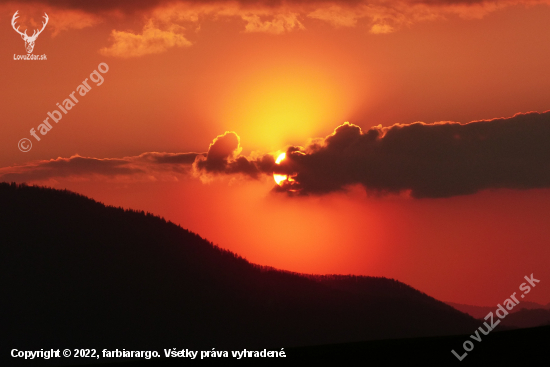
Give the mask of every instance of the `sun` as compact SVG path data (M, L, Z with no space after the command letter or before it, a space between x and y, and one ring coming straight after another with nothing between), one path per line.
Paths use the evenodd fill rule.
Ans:
M288 179L288 176L286 175L277 174L273 174L274 179L277 184L277 185L281 185L282 182ZM276 164L278 164L286 158L286 153L283 152L278 156L276 160Z

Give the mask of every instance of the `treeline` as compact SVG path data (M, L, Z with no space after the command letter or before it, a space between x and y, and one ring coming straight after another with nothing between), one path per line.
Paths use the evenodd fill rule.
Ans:
M275 348L390 338L468 333L477 328L478 321L396 280L383 278L335 275L305 275L252 264L240 256L221 248L193 233L160 217L141 211L110 207L68 191L4 183L0 183L0 310L1 339L3 345L23 348L122 348L140 350L171 347L202 348Z

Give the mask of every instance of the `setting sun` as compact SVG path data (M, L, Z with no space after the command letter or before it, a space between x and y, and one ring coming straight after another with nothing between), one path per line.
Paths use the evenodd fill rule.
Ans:
M286 153L282 152L284 153L282 153L278 156L276 160L276 164L280 164L280 162L286 158Z
M279 185L284 181L287 180L288 176L287 175L275 174L273 176L276 183ZM283 152L278 156L276 160L276 164L278 164L286 158L286 153Z

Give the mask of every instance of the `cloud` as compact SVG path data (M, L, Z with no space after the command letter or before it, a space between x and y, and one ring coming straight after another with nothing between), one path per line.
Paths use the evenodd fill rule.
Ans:
M294 13L289 13L285 14L277 14L270 20L261 20L260 16L256 14L247 15L247 14L242 15L243 20L247 21L245 28L245 32L262 32L275 34L279 34L291 31L295 29L306 29L298 19L298 14Z
M206 182L216 176L233 175L240 175L247 178L258 179L264 174L271 175L275 164L275 160L272 154L252 154L248 157L241 155L240 138L235 132L227 132L215 138L206 153L187 152L177 153L146 152L139 155L120 158L106 158L84 157L77 155L67 158L60 157L56 159L36 161L23 165L0 168L0 181L11 182L44 183L64 179L76 181L87 180L110 180L118 182L168 181L174 181L183 178L199 177Z
M242 149L240 145L240 137L234 132L227 132L216 137L210 146L206 156L200 156L195 160L194 165L195 174L202 178L209 178L213 175L227 174L240 174L257 180L262 174L272 174L275 163L275 159L273 155L269 154L261 155L253 155L250 157L239 155Z
M105 0L85 1L63 0L37 0L36 3L63 8L83 10L89 12L95 12L116 11L128 13L133 13L143 11L148 11L163 6L174 4L218 6L231 6L236 5L245 8L269 8L274 9L294 7L314 7L329 6L348 7L353 8L361 6L370 5L393 7L407 5L411 6L420 5L436 7L453 6L473 6L488 5L495 6L499 3L506 4L536 4L544 2L539 0L503 0L498 2L489 0L404 0L398 1L370 0L249 0L137 0L133 1L123 0ZM12 1L1 1L7 3Z
M55 9L48 13L51 21L52 22L47 25L52 27L52 37L54 37L63 31L73 30L79 30L85 28L94 26L102 22L101 18L93 14L91 14L78 10L57 10Z
M170 2L170 0L138 0L134 1L122 0L103 0L85 1L63 0L36 0L32 2L34 7L45 6L55 8L74 10L79 10L91 13L115 12L134 13L140 11L147 11L161 4ZM17 5L21 3L10 0L1 0L0 3L12 5Z
M201 153L168 153L148 152L140 155L139 158L150 161L155 163L164 164L176 164L191 165L195 160L197 156L201 155Z
M439 198L470 194L489 189L525 189L550 188L550 111L542 113L533 112L517 114L512 117L462 123L450 122L398 124L388 127L377 126L364 131L358 126L347 122L336 128L333 133L323 138L312 139L305 147L291 146L286 149L286 158L276 165L276 153L241 155L240 137L234 132L228 131L216 137L210 145L207 153L169 153L149 152L136 156L120 158L97 158L76 156L35 162L20 166L0 168L0 181L41 182L63 178L72 180L104 179L122 182L161 180L177 180L181 178L197 177L204 181L217 177L236 175L255 180L275 174L288 176L274 191L298 195L320 195L342 191L353 185L361 185L370 193L380 195L405 193L415 198Z
M336 27L355 27L360 17L360 16L354 9L347 7L343 7L336 5L331 5L318 8L310 12L307 16L311 18L325 21L331 24Z
M110 17L118 21L125 16L138 16L146 20L141 33L124 30L112 30L111 34L112 44L99 50L102 55L125 58L136 57L162 53L174 48L192 46L187 33L190 29L196 31L200 29L202 21L208 19L214 21L230 19L244 21L244 33L259 33L282 34L306 28L305 21L314 20L326 22L336 27L355 27L367 29L371 34L385 34L394 32L419 22L441 20L456 16L466 19L481 19L487 14L515 5L531 6L538 4L548 4L550 0L507 0L501 1L469 0L404 0L398 1L376 0L296 0L292 1L276 0L154 0L150 1L104 0L89 1L55 0L38 0L33 6L41 5L55 14L52 24L53 36L64 30L90 27ZM15 3L4 2L5 7L13 8Z
M386 194L408 192L413 198L437 198L476 193L481 190L502 188L519 189L549 188L550 182L550 111L543 113L532 112L511 117L467 123L445 122L431 124L417 123L387 127L378 126L363 132L359 126L347 123L340 126L330 135L323 139L314 140L306 147L290 147L287 151L287 157L278 167L279 173L289 175L292 179L283 182L277 190L301 195L322 194L345 190L348 186L358 184L363 186L367 191L379 194Z
M8 182L42 182L64 178L75 180L97 178L132 181L169 180L176 180L180 176L189 176L193 162L200 153L167 153L149 152L136 156L121 158L103 158L83 157L76 155L69 158L61 158L32 162L25 165L6 167L0 169L0 180Z
M0 0L0 11L7 14L11 18L16 11L18 11L18 16L17 23L23 33L26 29L29 35L35 31L41 29L45 20L44 15L48 15L48 21L43 34L49 34L53 37L57 36L61 31L78 30L94 26L102 22L102 18L95 14L80 10L67 9L49 6L37 7L32 4L26 4L6 2L2 3Z
M192 45L183 31L188 30L190 25L193 30L200 29L200 23L207 19L215 21L231 19L245 20L244 33L261 32L275 34L281 34L306 28L304 21L308 19L326 22L336 27L357 27L366 29L373 34L382 34L394 32L419 22L441 20L451 17L459 17L465 19L480 19L490 13L512 6L531 6L541 4L549 4L550 0L404 0L398 1L376 0L296 0L292 1L276 0L160 0L146 1L108 0L84 1L60 0L40 0L33 4L35 7L40 4L59 13L60 19L54 29L54 33L67 29L78 29L96 24L105 17L138 16L146 20L141 34L113 29L111 36L114 44L99 51L106 55L121 57L136 57L164 52L175 47L184 47ZM4 2L12 7L12 2Z
M144 56L150 54L156 54L164 52L170 48L190 46L191 42L189 41L179 32L181 27L173 25L167 30L161 30L154 26L152 21L149 21L144 27L141 34L136 34L129 32L112 30L111 36L114 42L110 47L102 48L99 52L106 56L111 56L124 58Z

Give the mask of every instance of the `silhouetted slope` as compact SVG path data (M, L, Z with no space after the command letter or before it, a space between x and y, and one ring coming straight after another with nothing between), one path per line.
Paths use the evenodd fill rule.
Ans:
M471 333L480 325L478 321L398 281L382 278L334 276L305 276L254 265L234 254L219 248L195 234L153 215L110 207L71 192L1 183L0 187L1 295L1 335L3 348L139 348L268 348L348 342L374 339Z
M500 322L505 326L509 326L521 328L527 328L539 326L544 325L550 325L550 310L542 309L527 309L523 308L519 311L508 315Z
M497 306L477 306L460 304L449 302L445 303L460 311L468 314L478 319L482 319L490 312L495 312ZM520 309L550 309L550 307L533 302L531 302L520 300L520 307L515 307L508 312L515 313L520 311Z
M408 366L412 365L435 366L545 366L550 359L548 353L548 341L550 337L550 326L503 331L486 335L481 334L481 341L476 341L470 338L471 334L467 335L432 337L408 339L381 340L353 343L295 348L288 349L287 353L289 360L311 364L318 362L349 366L361 365L384 366ZM461 362L450 350L455 350L461 357L465 351L462 346L466 339L474 343L474 349L467 354ZM161 366L172 366L171 361L167 361ZM146 367L146 363L139 365Z

